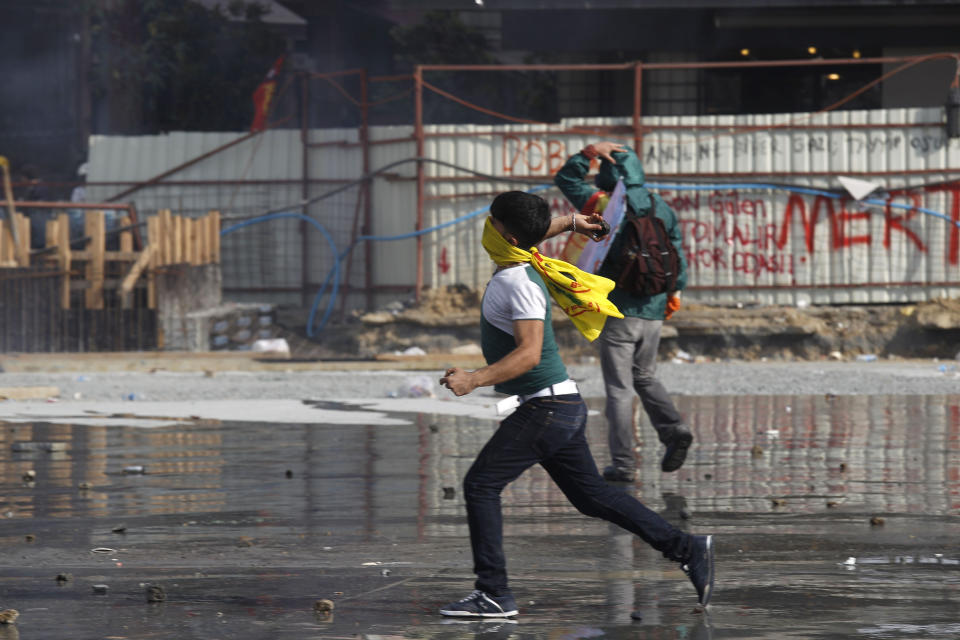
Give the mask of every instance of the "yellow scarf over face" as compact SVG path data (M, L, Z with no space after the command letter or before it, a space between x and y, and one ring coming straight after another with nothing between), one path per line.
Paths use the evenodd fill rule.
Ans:
M509 243L495 228L488 217L486 221L481 243L493 261L500 267L518 263L530 263L542 276L552 298L571 319L576 327L588 340L593 341L599 336L608 316L623 318L623 314L606 297L616 284L610 279L585 272L566 262L542 255L534 246L526 251Z

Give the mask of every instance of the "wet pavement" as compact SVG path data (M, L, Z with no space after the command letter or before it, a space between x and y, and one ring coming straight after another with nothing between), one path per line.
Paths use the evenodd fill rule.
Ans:
M717 535L717 586L709 609L697 607L694 589L677 567L626 532L576 512L540 468L531 469L504 492L506 553L521 614L513 621L460 622L441 618L436 608L472 590L471 563L460 481L496 422L471 415L395 413L391 424L325 424L220 421L206 417L158 421L154 427L40 422L0 422L0 609L19 609L17 625L0 625L0 640L36 638L368 638L960 638L960 395L921 396L681 396L676 399L698 437L685 466L675 474L659 473L660 448L649 425L641 427L640 478L626 489L683 529ZM605 462L605 419L593 410L588 428L592 447L600 464ZM335 608L327 615L313 612L316 600L329 599ZM160 585L166 595L162 602L148 602L148 588ZM338 408L364 415L359 407L322 403L316 410ZM589 400L592 409L602 410L602 399Z

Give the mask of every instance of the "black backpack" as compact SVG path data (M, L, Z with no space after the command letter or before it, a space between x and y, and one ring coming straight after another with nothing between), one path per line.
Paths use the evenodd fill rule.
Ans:
M663 221L654 215L656 206L651 193L650 198L651 207L649 215L639 216L628 206L626 213L627 221L623 229L623 242L619 260L617 286L634 295L650 296L665 292L675 291L680 267L679 254L670 239Z

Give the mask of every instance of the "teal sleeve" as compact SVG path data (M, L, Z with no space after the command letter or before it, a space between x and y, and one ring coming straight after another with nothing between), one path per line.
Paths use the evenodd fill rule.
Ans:
M590 160L580 152L571 156L560 170L555 174L554 183L579 212L590 198L598 189L589 184L585 179L589 170Z

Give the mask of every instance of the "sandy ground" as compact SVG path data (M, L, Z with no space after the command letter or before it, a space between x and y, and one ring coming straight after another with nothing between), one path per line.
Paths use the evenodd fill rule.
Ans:
M0 374L0 387L57 386L60 394L51 402L44 400L0 402L0 419L71 418L78 424L146 424L157 426L170 423L160 420L134 422L136 416L291 422L355 423L358 419L355 414L317 405L317 401L350 401L376 411L427 411L440 414L495 418L494 404L503 397L486 388L459 399L439 386L440 370L368 371L267 371L161 372L40 372ZM956 361L915 360L863 362L753 362L661 363L657 375L673 395L924 395L960 393L960 367ZM595 364L574 364L567 368L586 398L604 397L601 369ZM395 418L365 412L361 419L389 421Z

